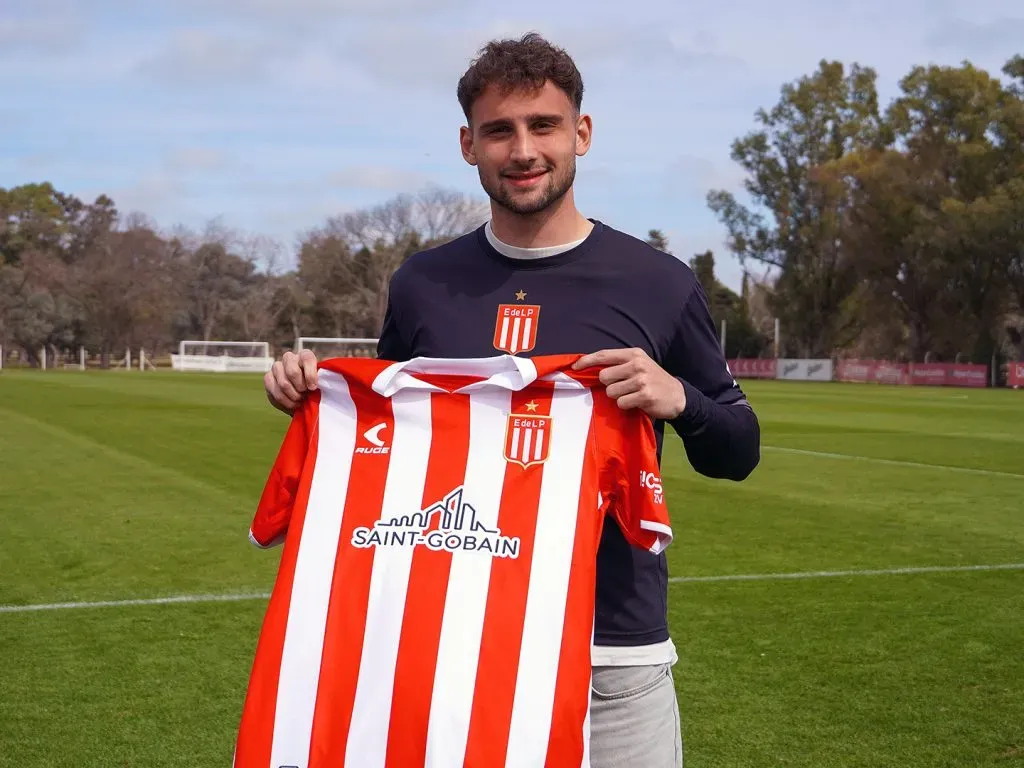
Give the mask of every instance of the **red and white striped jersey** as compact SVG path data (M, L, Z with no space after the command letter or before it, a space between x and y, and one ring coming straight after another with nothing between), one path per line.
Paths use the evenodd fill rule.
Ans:
M653 426L643 411L619 409L598 381L597 370L571 371L577 355L522 358L509 355L479 359L415 359L401 364L371 359L336 359L320 362L319 385L294 415L251 524L250 539L261 548L284 542L280 566L259 638L236 745L235 768L411 768L587 766L596 555L606 512L634 545L659 553L672 539L659 475Z

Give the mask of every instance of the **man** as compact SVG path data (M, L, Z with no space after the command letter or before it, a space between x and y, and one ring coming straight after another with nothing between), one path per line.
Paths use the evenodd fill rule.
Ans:
M682 437L690 464L704 476L743 480L759 462L759 422L727 367L702 288L691 270L680 261L577 211L573 191L576 157L586 155L591 143L592 118L581 112L583 80L569 55L534 34L521 39L490 42L461 78L456 92L468 123L459 134L463 158L477 168L481 184L491 200L491 219L486 225L450 243L414 255L394 275L377 353L380 358L399 361L415 357L480 357L498 354L585 353L577 367L604 366L601 378L621 408L641 408L655 420L659 450L666 421ZM616 525L605 525L598 558L590 757L594 767L677 768L683 764L679 714L671 668L677 657L667 629L667 571L665 559L630 546ZM268 398L277 408L290 413L308 390L316 387L316 358L306 350L299 356L287 352L264 378Z

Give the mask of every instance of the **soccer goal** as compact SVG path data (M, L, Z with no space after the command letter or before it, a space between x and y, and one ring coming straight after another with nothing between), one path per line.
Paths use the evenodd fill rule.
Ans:
M337 357L376 357L377 338L343 338L321 337L298 337L296 341L295 352L300 352L305 349L313 351L318 360L322 360Z
M270 353L270 346L268 342L260 341L212 341L184 340L179 343L178 355L171 354L172 369L183 371L246 372L257 372L264 373L270 369L274 361Z

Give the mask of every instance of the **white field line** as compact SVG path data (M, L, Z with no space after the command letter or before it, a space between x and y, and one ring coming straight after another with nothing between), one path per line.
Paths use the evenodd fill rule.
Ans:
M980 571L1024 570L1024 563L959 566L931 566L868 570L821 571L805 572L719 575L684 577L672 577L667 580L671 583L721 582L732 581L755 581L832 578L839 577L879 576ZM186 595L157 598L19 605L0 605L0 613L20 613L74 609L174 604L190 604L214 602L234 602L252 600L265 600L270 597L269 593L246 593L242 594L226 594Z
M233 602L249 600L264 600L269 598L269 593L247 593L245 594L205 594L173 596L156 598L98 601L92 602L74 602L20 605L0 605L0 613L18 613L36 611L48 611L85 608L119 607L149 605L161 605L182 603Z
M1024 570L1024 563L958 566L929 566L866 570L821 571L783 573L745 574L684 577L669 577L668 582L673 583L715 582L734 581L758 581L796 579L811 579L849 577L906 575L930 573L949 573L979 571Z
M902 466L976 475L1014 478L1024 480L1024 474L993 470L907 461L838 453L813 451L793 448L762 445L763 450L825 458L860 461L897 466Z

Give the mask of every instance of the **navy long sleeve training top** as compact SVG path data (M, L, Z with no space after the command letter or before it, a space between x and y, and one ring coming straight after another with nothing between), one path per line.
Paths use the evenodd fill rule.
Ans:
M490 245L482 227L444 245L414 254L394 273L377 354L381 358L400 362L418 356L467 358L509 353L524 355L587 353L607 348L638 347L682 383L687 397L684 413L670 423L683 442L687 458L695 470L709 477L742 480L752 472L760 458L759 421L727 366L703 290L693 271L681 261L597 220L583 243L557 255L535 259L511 259ZM605 525L598 556L594 644L608 646L642 646L667 640L667 569L664 555L653 555L630 546L617 526ZM660 456L665 422L655 422Z

